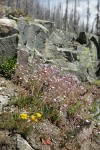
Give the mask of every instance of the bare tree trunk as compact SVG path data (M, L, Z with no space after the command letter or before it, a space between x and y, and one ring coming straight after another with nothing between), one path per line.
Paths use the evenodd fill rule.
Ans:
M99 37L100 35L100 0L97 0L97 9L96 22L96 33Z
M74 20L73 24L74 22L74 26L73 29L74 27L74 32L77 33L77 0L74 0Z
M90 0L87 0L87 21L86 28L86 32L89 32L89 25L90 13L90 7L89 9L90 4Z
M66 32L66 27L68 27L68 8L69 0L66 0L66 6L65 13L63 19L63 28Z

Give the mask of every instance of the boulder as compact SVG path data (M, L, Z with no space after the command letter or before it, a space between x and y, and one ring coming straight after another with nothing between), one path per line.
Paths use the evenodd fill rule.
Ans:
M96 64L97 68L96 66L97 71L96 69L96 74L100 79L100 62L99 64L100 58L100 37L99 37L95 35L84 32L82 32L78 35L80 36L75 40L77 41L81 44L83 45L84 44L91 49L94 49L93 48L93 47L91 48L91 47L93 44L94 42L94 48L95 47L97 51L96 56L97 54L97 60L99 60Z
M100 38L98 36L84 32L80 32L80 33L77 39L75 40L82 45L84 44L88 46L89 48L91 45L91 40L95 45L95 46L97 49L97 57L100 61Z
M15 21L11 19L6 18L2 18L1 20L0 18L0 25L6 26L9 27L13 27L12 30L15 29L16 29L16 32L18 32L16 21Z
M25 66L27 66L23 64L25 64L33 66L33 58L34 60L33 56L37 57L42 58L42 54L45 48L46 42L48 35L49 34L50 34L51 31L52 32L53 25L54 24L48 21L36 20L38 19L34 20L30 20L29 18L25 18L21 17L18 22L19 34L19 39L18 50L19 48L18 55L18 63L23 65ZM20 59L23 58L22 60ZM48 31L50 30L50 32Z
M48 30L49 34L51 34L55 29L56 31L55 23L50 21L43 20L35 19L34 22L41 24L43 26Z
M96 38L96 36L92 36L90 40L93 41L93 42L95 45L97 49L97 56L100 61L100 38Z
M49 36L49 40L55 45L60 48L63 48L67 46L65 45L69 45L67 44L73 41L77 38L77 35L73 33L63 31L59 29L55 29L57 30L53 30L55 31Z
M14 57L16 55L18 43L18 32L17 25L15 21L10 19L0 19L0 65L3 61L5 56L8 60L10 57Z
M18 36L19 35L15 34L14 35L2 38L0 38L0 65L2 63L5 57L8 59L12 57L15 57L17 53L18 40Z
M25 139L22 138L21 135L18 134L17 137L17 149L20 150L34 150Z
M88 41L87 36L85 32L80 32L79 36L76 41L80 43L81 44L87 44Z
M34 51L34 49L35 49L42 53L42 51L45 47L46 39L48 36L52 31L54 27L54 24L52 22L40 20L34 20L30 21L26 19L28 18L20 18L18 22L19 34L20 34L19 41L19 48L23 49L21 48L28 50L26 51L30 51L30 49Z
M7 18L3 19L0 19L0 36L1 38L5 37L10 36L16 33L19 33L19 30L18 32L16 21L9 19L5 19Z

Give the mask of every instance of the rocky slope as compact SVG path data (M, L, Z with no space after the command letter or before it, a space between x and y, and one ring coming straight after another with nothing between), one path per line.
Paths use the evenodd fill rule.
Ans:
M25 70L30 71L28 74L34 73L34 71L40 66L41 70L41 65L45 64L51 66L56 66L65 72L63 74L70 73L70 80L65 82L66 83L63 87L74 82L74 89L78 81L78 86L80 86L81 81L92 81L97 80L96 72L98 72L97 74L99 77L99 71L98 66L100 57L99 48L99 40L97 36L87 34L83 32L78 36L73 33L66 32L56 29L54 23L48 21L38 20L32 20L26 16L25 18L21 17L16 21L9 19L0 19L0 64L2 64L5 57L9 59L11 57L16 57L16 50L17 52L17 62L25 69L19 71L17 69L16 74L21 72L21 76ZM25 89L25 86L19 87L19 85L14 84L11 80L7 80L1 76L0 79L0 136L0 149L3 150L79 150L77 149L86 150L100 150L100 124L98 120L100 120L99 115L97 120L92 120L90 116L90 120L86 119L84 115L89 115L93 116L93 114L89 114L89 107L92 108L92 103L95 99L97 93L97 99L99 104L100 98L100 87L96 85L92 91L92 89L89 82L85 84L86 90L82 87L80 94L81 100L84 104L76 116L71 116L65 113L62 117L64 122L65 123L58 127L56 123L50 121L50 118L47 118L37 123L33 122L31 132L28 136L23 134L15 129L10 128L8 123L5 128L3 124L4 119L1 114L6 113L5 117L7 121L9 111L12 115L15 111L18 111L16 107L7 105L10 97L16 96L20 90L25 90L26 93L32 91L32 89L29 91ZM99 105L97 110L94 106L96 110L94 116L100 114ZM48 74L52 73L52 69L47 75L45 69L42 75L50 76ZM45 89L49 86L46 82L42 89L46 92ZM52 85L52 76L46 79L50 81ZM76 75L75 82L71 74ZM47 98L51 97L48 90ZM63 79L57 78L60 84L60 80L64 81ZM24 124L20 124L20 127L24 126ZM63 115L62 111L59 112ZM23 112L26 110L20 110ZM59 86L54 89L56 90ZM27 80L25 78L24 82ZM63 98L61 96L61 101ZM27 81L26 85L28 85ZM59 101L57 104L61 102ZM58 72L55 73L58 74ZM31 124L31 122L28 123Z
M99 121L98 123L92 122L91 124L87 119L84 125L83 126L85 127L79 126L77 124L77 139L74 138L75 135L72 133L67 131L66 133L65 128L66 127L59 128L47 120L44 121L37 124L38 123L34 123L33 125L33 129L29 135L27 136L23 136L23 134L20 134L13 130L9 130L5 129L5 130L1 128L0 131L0 149L2 150L6 149L4 150L67 150L65 149L76 150L80 149L83 150L99 150L100 148L100 125ZM2 114L2 112L9 112L9 110L13 112L14 110L14 108L8 108L10 107L6 105L9 100L9 97L13 95L16 95L18 91L18 86L14 85L13 82L10 81L5 79L5 78L0 77L0 108L0 115ZM69 130L71 124L74 128L73 123L73 119L70 118L70 121L66 120L67 122L67 130ZM87 101L89 100L87 97ZM0 120L1 119L1 116L0 116ZM0 121L1 124L1 120Z

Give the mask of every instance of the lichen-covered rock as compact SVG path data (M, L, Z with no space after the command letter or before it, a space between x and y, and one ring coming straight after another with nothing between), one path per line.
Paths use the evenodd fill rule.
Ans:
M91 46L91 49L87 47L83 47L83 50L80 52L79 57L80 64L79 65L79 69L86 74L88 80L92 80L91 79L96 77L95 74L97 69L96 65L97 67L97 51L95 47L93 45L93 49Z

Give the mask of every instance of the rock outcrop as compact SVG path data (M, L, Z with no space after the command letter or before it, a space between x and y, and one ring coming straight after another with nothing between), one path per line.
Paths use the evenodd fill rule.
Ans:
M32 57L37 57L42 58L44 64L45 63L49 63L55 65L60 68L67 72L72 72L77 75L80 79L84 81L88 80L90 81L96 78L96 73L98 64L99 52L97 47L98 47L95 43L93 39L95 38L96 42L98 39L98 37L91 35L89 35L84 32L80 33L79 36L78 36L73 33L65 32L61 30L55 29L55 26L53 22L52 23L48 21L34 20L33 21L26 18L21 18L18 22L19 34L19 51L18 60L20 56L21 58L21 53L25 53L26 58L23 59L26 61L31 65L34 58Z
M18 61L20 64L22 63L28 66L32 66L32 65L34 58L38 57L38 58L42 59L42 63L47 63L55 65L60 68L67 72L72 72L77 75L80 79L84 81L88 80L90 81L94 79L96 79L96 75L99 76L99 69L100 49L99 51L100 43L98 37L82 32L78 36L75 34L56 29L54 23L49 21L34 19L36 20L32 20L31 18L26 17L22 17L17 20L17 21L10 19L0 19L0 48L1 46L0 53L0 62L2 62L4 58L5 57L9 58L10 57L16 55L16 51L18 50ZM19 33L19 38L18 36Z

